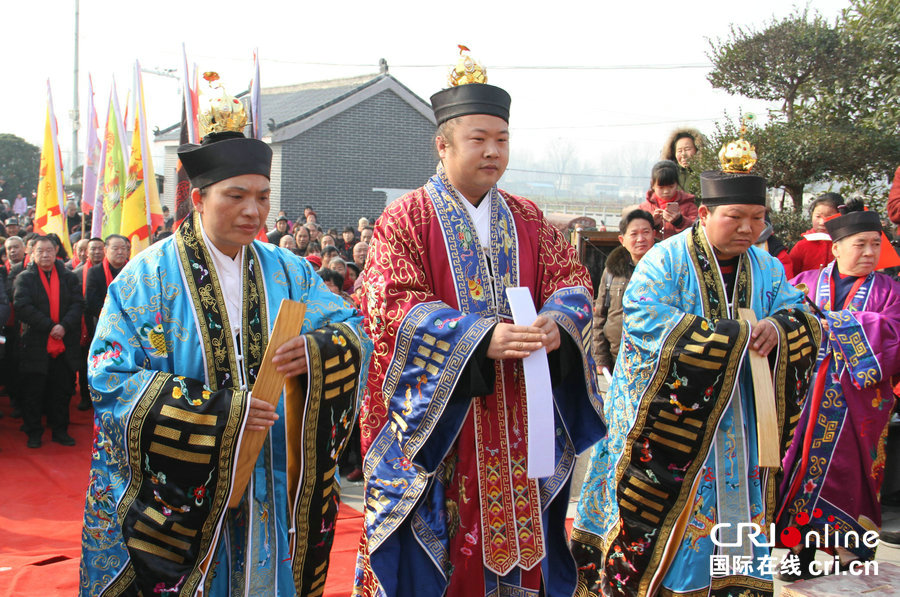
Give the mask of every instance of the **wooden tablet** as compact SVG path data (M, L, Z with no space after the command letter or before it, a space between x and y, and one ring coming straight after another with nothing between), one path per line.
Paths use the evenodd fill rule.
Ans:
M773 382L768 360L750 347L749 354L756 409L759 466L769 468L781 468L780 439ZM758 323L754 312L747 308L739 308L738 313L741 318L750 322L752 328Z
M280 306L263 358L255 384L252 390L252 396L274 405L279 401L285 381L284 375L277 371L272 361L277 349L290 339L300 334L305 316L305 304L283 298ZM269 431L245 431L241 440L238 457L238 462L229 507L234 508L239 504L267 435Z

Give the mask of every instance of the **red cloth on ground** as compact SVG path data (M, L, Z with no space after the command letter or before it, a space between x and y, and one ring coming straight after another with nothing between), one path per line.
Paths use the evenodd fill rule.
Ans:
M795 276L805 271L812 270L817 270L823 267L829 263L834 259L831 248L832 244L831 240L808 240L804 237L791 249L790 254L793 266L793 273ZM804 235L814 233L813 229L809 229Z
M75 447L65 447L50 441L49 433L45 433L43 446L38 449L27 449L25 435L18 430L21 420L10 418L11 408L8 397L0 397L0 408L6 416L0 420L0 499L5 506L0 513L0 597L32 597L69 596L77 594L78 590L82 522L91 458L91 445L93 434L93 412L70 409L71 421L67 431L77 442Z
M25 435L18 431L21 420L10 417L12 409L8 397L0 397L0 409L5 415L0 421L0 487L0 501L5 505L0 514L0 597L50 597L75 595L78 591L82 523L90 467L93 436L93 411L77 411L70 405L71 421L68 431L77 442L75 447L65 447L49 441L49 434L45 435L45 444L39 449L27 449ZM363 513L341 503L336 526L324 597L349 597L352 591L358 545L363 527ZM73 397L80 397L77 389Z

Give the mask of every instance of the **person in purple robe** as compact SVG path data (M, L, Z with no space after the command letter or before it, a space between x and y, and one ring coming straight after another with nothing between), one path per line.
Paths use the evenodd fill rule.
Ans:
M776 524L782 544L791 548L800 565L783 580L798 580L824 573L820 564L813 562L817 546L833 554L838 567L853 569L853 560L869 561L874 558L877 532L881 525L880 490L883 479L887 430L894 404L890 378L900 372L900 284L887 275L876 272L883 236L877 212L861 210L862 204L848 205L845 213L825 222L832 239L835 260L820 270L805 271L792 280L792 284L806 284L812 302L818 307L824 330L823 341L817 358L816 371L792 444L783 461L784 478L780 488L780 500Z

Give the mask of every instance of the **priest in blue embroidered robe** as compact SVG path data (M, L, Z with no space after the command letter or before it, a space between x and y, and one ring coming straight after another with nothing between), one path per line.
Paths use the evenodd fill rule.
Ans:
M590 354L591 308L590 279L572 247L531 202L499 190L496 184L507 164L509 94L497 87L474 83L447 89L431 98L439 128L437 144L442 163L427 185L393 202L377 223L364 277L366 327L375 345L361 422L366 482L365 534L360 551L355 595L478 597L482 595L571 596L577 580L564 529L570 479L576 452L586 451L604 432ZM548 423L553 474L541 479L528 478L528 417L522 359L543 346L548 350L552 384L553 418ZM527 287L539 317L531 325L513 326L505 288Z
M179 147L179 156L191 179L194 210L174 234L134 257L111 285L89 354L89 378L95 413L95 436L84 520L80 587L82 596L142 595L310 595L324 586L339 500L335 467L355 419L371 345L362 332L361 317L346 301L329 292L305 260L265 242L253 241L268 212L271 150L265 143L230 132L210 132L201 145ZM307 305L301 333L278 348L273 362L286 377L286 389L276 408L253 396L254 385L282 298ZM242 435L250 430L268 432L242 495L233 485ZM228 507L232 497L240 497L236 508Z
M754 175L707 172L701 177L703 202L697 224L654 248L639 263L625 292L623 339L611 386L604 403L609 433L594 449L579 502L572 537L572 549L579 568L579 595L745 595L752 597L773 594L770 548L736 536L738 524L756 524L763 532L756 543L771 542L768 525L774 521L776 471L759 467L755 398L747 353L751 349L768 356L773 372L781 454L788 448L802 406L821 333L817 320L805 309L801 293L787 283L781 263L752 245L765 226L765 180ZM739 308L751 308L759 321L754 327L736 314ZM711 529L720 526L715 545Z

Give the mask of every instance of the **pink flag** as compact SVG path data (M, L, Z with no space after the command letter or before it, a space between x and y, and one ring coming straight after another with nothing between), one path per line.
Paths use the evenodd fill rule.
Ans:
M263 133L263 129L261 117L261 98L260 73L258 52L255 48L253 55L254 55L254 75L251 83L250 98L251 125L252 135L254 139L262 139Z
M85 149L82 182L82 212L87 213L93 210L96 197L101 148L98 133L98 120L94 100L94 94L92 86L92 80L89 74L88 107L87 118L86 145Z

